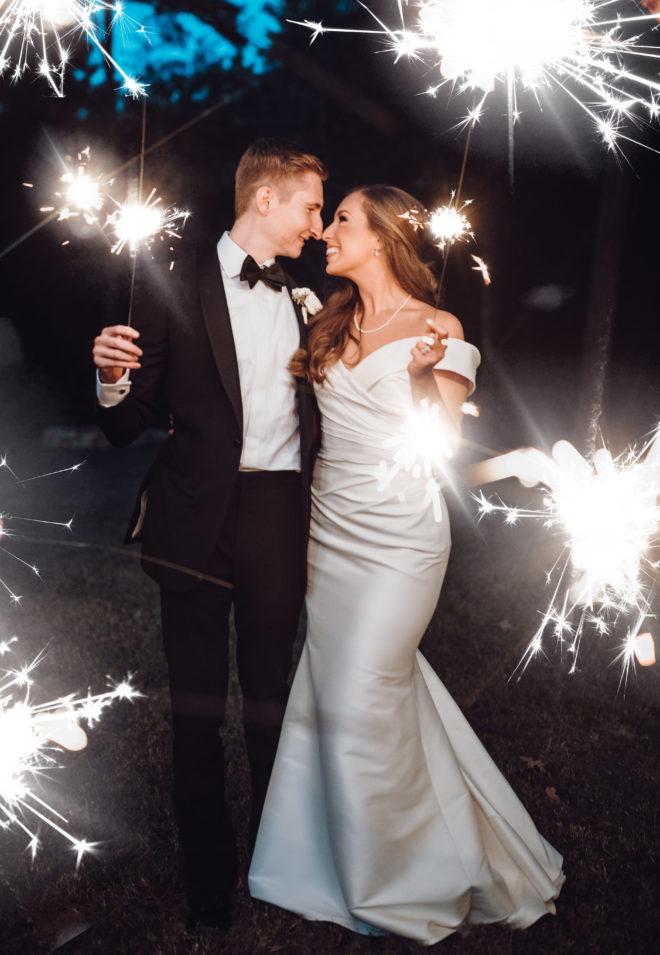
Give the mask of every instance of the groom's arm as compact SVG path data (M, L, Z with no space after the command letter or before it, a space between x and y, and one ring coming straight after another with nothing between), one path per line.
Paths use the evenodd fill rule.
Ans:
M164 406L163 392L167 358L167 321L165 315L153 312L145 315L138 329L122 326L111 326L104 329L94 342L93 357L98 373L97 396L97 421L109 441L116 446L125 446L135 440L144 430L161 419ZM127 371L132 380L124 380Z

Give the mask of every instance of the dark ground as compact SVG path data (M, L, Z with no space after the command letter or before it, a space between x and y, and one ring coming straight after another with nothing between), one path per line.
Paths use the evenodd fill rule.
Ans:
M33 697L44 701L66 692L104 689L106 673L117 678L132 670L145 699L115 703L93 730L86 750L61 756L63 768L42 781L47 798L65 811L71 831L101 844L97 854L85 857L76 875L74 856L66 843L42 827L43 847L31 864L24 833L1 832L0 879L0 950L9 953L260 953L371 953L381 955L419 951L418 945L399 939L367 939L330 924L312 923L249 898L246 883L245 832L248 792L247 767L242 745L237 688L233 682L226 732L229 786L241 843L242 865L232 929L220 943L189 936L182 927L184 903L178 879L177 845L170 804L170 729L165 667L159 639L155 586L141 573L133 555L116 553L137 484L154 451L153 443L118 452L100 444L89 449L66 448L67 435L51 429L76 423L78 441L85 422L42 374L27 366L2 374L3 444L11 465L23 477L86 461L82 470L3 492L2 509L58 521L76 515L72 533L44 528L33 533L59 543L20 544L20 556L39 563L43 583L2 558L2 573L25 598L17 610L1 599L0 640L20 636L15 656L27 661L48 644ZM489 927L450 937L438 949L448 955L503 955L507 953L641 953L655 951L658 923L658 732L660 673L656 667L636 671L622 691L612 643L585 642L575 676L557 658L535 660L520 681L508 681L546 600L543 579L558 547L532 524L512 530L494 518L479 525L452 500L454 551L438 609L422 647L548 840L564 854L567 878L555 917L546 917L524 933ZM499 399L492 373L477 396L485 410ZM534 406L534 389L544 389L535 369L517 390ZM500 489L508 501L524 500L526 493L511 482ZM485 425L469 423L471 439L482 442Z

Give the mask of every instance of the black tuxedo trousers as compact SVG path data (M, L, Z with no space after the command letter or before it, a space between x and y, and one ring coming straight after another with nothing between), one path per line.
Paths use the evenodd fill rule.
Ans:
M199 905L211 904L230 892L236 875L236 841L225 794L223 743L219 732L224 720L229 670L229 614L233 604L236 635L236 660L243 701L243 725L252 781L252 800L248 836L252 848L275 756L287 697L293 645L304 592L304 558L299 545L301 529L301 480L298 472L248 472L240 474L209 571L234 585L231 590L205 581L188 591L161 589L162 627L169 672L174 738L174 805L184 851L185 878L189 894Z

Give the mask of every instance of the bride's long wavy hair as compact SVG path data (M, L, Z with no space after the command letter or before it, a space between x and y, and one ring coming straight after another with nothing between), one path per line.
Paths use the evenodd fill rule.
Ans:
M381 253L401 288L417 300L434 306L437 283L435 276L424 260L424 208L413 196L393 186L378 184L355 189L349 194L360 193L369 228L380 238ZM298 350L293 356L289 367L293 374L310 382L324 383L328 368L338 360L343 353L350 338L359 343L353 330L353 315L357 313L358 321L363 315L363 304L355 283L347 278L340 278L338 287L330 297L326 306L310 322L307 348Z

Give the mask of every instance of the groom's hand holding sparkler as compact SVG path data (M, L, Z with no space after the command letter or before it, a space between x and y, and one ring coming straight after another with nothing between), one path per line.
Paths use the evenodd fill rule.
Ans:
M113 384L119 380L127 369L133 370L141 367L139 360L143 352L134 341L140 334L136 329L126 325L115 325L109 327L105 327L95 339L93 351L94 364L97 367L100 381L105 384Z

